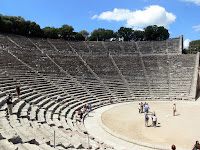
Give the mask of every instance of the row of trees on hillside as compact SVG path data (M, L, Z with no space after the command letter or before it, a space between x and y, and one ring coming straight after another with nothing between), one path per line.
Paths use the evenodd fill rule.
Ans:
M79 41L83 40L100 41L104 41L108 39L113 38L117 39L121 38L125 41L129 41L132 40L136 41L151 40L164 40L169 38L169 34L168 30L161 26L159 27L155 25L146 27L143 31L137 30L133 30L132 28L128 28L122 27L116 32L112 30L104 29L103 28L95 29L91 34L91 36L89 36L89 32L85 30L83 30L79 32L75 32L73 27L66 24L62 25L63 26L59 28L51 27L46 27L41 29L39 24L35 23L36 22L27 21L23 18L19 16L18 17L14 16L4 16L0 14L0 32L5 33L10 33L19 35L36 37L49 38L55 39L62 38L66 40L79 40Z
M116 32L115 32L112 30L106 30L102 28L97 29L92 32L90 38L89 36L89 40L96 41L96 40L103 41L107 39L114 38L122 38L125 40L123 41L128 41L132 40L136 41L153 40L165 40L169 38L169 33L167 29L166 29L162 26L159 27L156 25L152 26L149 26L145 28L144 27L144 31L138 30L133 30L132 28L128 28L122 27Z
M0 32L5 33L10 33L19 35L36 37L49 38L57 39L58 38L63 38L67 40L85 40L85 36L84 38L85 33L84 30L81 32L74 32L74 28L72 26L66 25L66 24L59 28L50 27L46 27L42 29L40 27L37 23L29 21L27 21L23 18L19 16L18 17L14 16L4 16L0 14ZM89 35L89 33L86 34Z

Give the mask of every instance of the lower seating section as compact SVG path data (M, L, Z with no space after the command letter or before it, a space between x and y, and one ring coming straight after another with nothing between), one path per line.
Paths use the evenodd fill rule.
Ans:
M83 107L84 104L93 102L94 108L96 103L100 103L92 97L88 95L84 101L83 97L78 98L72 90L71 93L66 92L60 88L54 85L54 80L53 82L47 81L45 76L38 75L22 64L18 66L20 63L17 59L15 63L11 63L14 57L5 51L1 51L5 54L0 56L6 56L9 60L2 62L0 68L1 72L1 97L0 101L1 103L0 108L1 114L0 118L1 142L2 146L0 148L3 149L53 149L54 143L54 130L55 134L56 144L55 142L56 149L69 149L73 148L78 149L84 149L88 148L88 138L82 125L78 126L75 119L76 111ZM6 104L4 100L8 92L12 92L14 96L13 100L14 104L13 111L13 115L8 115L7 110ZM90 136L90 147L95 148L109 148L109 146L104 144L96 139ZM14 95L15 91L15 85L17 85L20 84L21 91L20 100ZM62 100L58 102L54 97L58 95L57 94L61 95ZM74 88L76 91L77 89L75 86Z

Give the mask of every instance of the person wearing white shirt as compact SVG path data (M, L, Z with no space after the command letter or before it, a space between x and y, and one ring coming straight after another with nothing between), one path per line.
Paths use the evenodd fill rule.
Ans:
M153 120L153 126L156 127L157 119L156 115L154 113Z
M140 102L138 106L139 113L141 113L141 107Z

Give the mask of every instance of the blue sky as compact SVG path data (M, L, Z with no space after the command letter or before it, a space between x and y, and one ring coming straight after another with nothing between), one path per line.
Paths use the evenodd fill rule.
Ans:
M91 33L95 29L101 28L110 29L116 31L122 26L126 27L130 27L134 29L142 29L146 26L155 24L164 26L169 30L170 34L170 38L179 37L180 35L184 35L184 39L186 46L189 41L196 40L200 39L200 0L98 0L59 0L55 1L49 0L0 0L0 14L7 15L17 16L21 16L28 20L34 21L39 24L42 28L47 26L56 27L61 27L64 23L73 26L76 32L78 32L84 29Z

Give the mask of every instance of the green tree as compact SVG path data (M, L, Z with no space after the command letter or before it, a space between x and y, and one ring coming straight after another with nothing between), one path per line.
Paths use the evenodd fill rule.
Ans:
M134 31L130 28L120 27L120 28L117 33L118 33L118 35L120 38L124 38L124 41L130 41L133 37Z
M83 37L84 35L85 41L86 41L88 37L89 33L88 31L84 30L83 30L78 33L82 34Z
M95 29L91 34L90 40L95 41L95 40L98 41L102 41L104 37L105 33L105 29L101 28L97 29L98 30Z
M143 41L144 39L144 31L136 30L134 30L133 34L133 38L131 38L135 41Z
M64 26L63 24L61 28L59 28L59 32L62 38L67 39L65 40L70 40L74 39L74 31L73 33L74 29L73 27L66 24L64 24Z
M75 40L82 41L86 40L85 39L85 38L81 33L75 32Z
M35 37L44 37L44 35L39 25L34 22L31 22L29 26L30 31L29 29L29 35Z
M42 29L43 32L46 38L58 39L59 38L58 33L59 33L59 29L58 28L50 27L46 27Z
M114 31L112 30L105 30L104 39L109 39L114 37Z
M154 40L165 40L169 38L169 33L167 29L166 29L162 26L158 27L157 25L152 25L154 26L146 26L148 27L144 28L145 34L145 40L151 40L149 41Z

